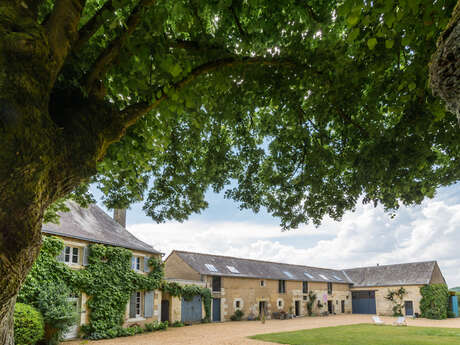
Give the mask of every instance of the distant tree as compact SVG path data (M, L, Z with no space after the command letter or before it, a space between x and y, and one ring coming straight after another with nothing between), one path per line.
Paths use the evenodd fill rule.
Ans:
M455 118L428 89L428 65L440 33L446 28L455 3L448 0L363 1L359 0L330 1L154 0L1 0L0 5L0 343L10 345L13 341L13 306L19 289L39 251L45 209L59 210L68 195L88 203L87 183L98 182L108 207L123 207L144 198L146 213L156 221L183 220L208 206L204 198L206 190L225 191L227 197L256 212L262 207L281 220L282 228L292 228L312 220L317 225L326 214L337 220L348 210L353 210L359 198L394 210L401 204L420 203L425 196L432 196L438 186L450 184L459 179L460 140Z

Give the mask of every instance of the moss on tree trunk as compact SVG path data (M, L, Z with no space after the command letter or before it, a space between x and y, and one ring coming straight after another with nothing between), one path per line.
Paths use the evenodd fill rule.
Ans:
M442 98L446 103L448 110L456 114L460 122L460 2L459 0L453 12L452 17L446 29L438 40L438 46L436 51L433 55L430 67L430 83L434 93Z

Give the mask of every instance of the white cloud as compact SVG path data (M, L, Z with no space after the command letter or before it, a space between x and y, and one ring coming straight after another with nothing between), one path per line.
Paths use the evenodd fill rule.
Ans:
M391 220L381 207L374 208L368 205L360 207L356 212L347 214L340 223L327 219L318 230L309 225L294 231L282 232L278 226L256 224L248 222L217 222L191 221L183 223L172 222L164 224L135 224L128 227L130 231L140 238L166 254L175 249L259 259L324 267L345 268L379 264L386 264L430 260L438 260L449 286L460 286L460 258L459 254L460 238L460 204L448 205L440 199L425 201L420 207L404 208L400 209L396 218Z

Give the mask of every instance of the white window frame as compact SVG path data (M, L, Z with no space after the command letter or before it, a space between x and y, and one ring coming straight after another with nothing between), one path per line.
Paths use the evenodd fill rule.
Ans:
M135 260L134 265L132 261L131 266L132 266L131 268L135 271L140 272L144 271L142 269L141 260L141 256L135 255L132 256L136 259Z
M80 252L80 247L76 246L69 245L65 245L64 250L64 263L68 265L80 265L81 262L80 257L81 253ZM72 262L75 256L76 254L77 261L78 262ZM69 253L67 253L67 249L69 249ZM75 249L77 252L75 255ZM67 259L68 256L68 261Z
M136 302L135 306L136 312L136 318L141 318L142 316L142 293L139 291L137 291L136 294Z

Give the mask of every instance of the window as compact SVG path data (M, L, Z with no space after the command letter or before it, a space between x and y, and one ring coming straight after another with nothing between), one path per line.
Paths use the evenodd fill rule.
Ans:
M286 291L285 284L285 280L279 280L279 293L285 293Z
M260 286L263 287L265 286L265 281L263 280L260 281Z
M333 284L330 282L328 282L327 285L328 290L328 294L332 294L333 288Z
M319 274L320 277L325 280L329 280L325 275L321 274Z
M333 279L334 278L339 281L340 281L344 280L336 275L333 275Z
M283 301L282 300L278 300L278 307L281 308L283 307Z
M136 292L136 304L135 302L136 317L140 317L141 315L141 292Z
M226 266L229 271L233 273L237 273L235 274L241 273L233 266Z
M132 260L131 267L133 270L140 271L141 269L141 258L138 256L132 256Z
M314 276L307 272L304 272L304 275L309 278L312 279L314 279Z
M205 264L206 267L209 271L214 272L218 272L218 271L214 265L210 264Z
M288 277L292 279L295 277L290 273L291 272L286 271L282 272Z
M238 299L235 303L235 306L238 310L240 308L241 304L241 303Z
M79 248L77 247L66 246L65 248L64 257L64 262L68 264L78 264L79 262Z
M217 276L213 276L212 279L212 291L215 292L220 292L221 290L221 277Z
M303 281L302 287L303 293L308 293L308 283L307 281Z

